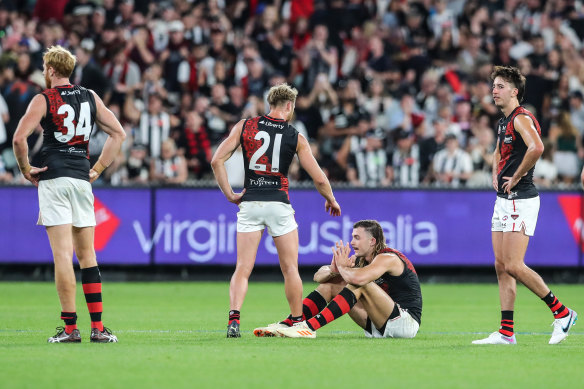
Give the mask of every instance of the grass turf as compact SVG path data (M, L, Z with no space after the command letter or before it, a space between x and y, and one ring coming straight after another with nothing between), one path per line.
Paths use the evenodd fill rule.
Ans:
M89 344L89 318L80 286L77 298L79 323L83 344L47 344L45 339L54 334L53 327L58 325L59 304L53 283L0 283L0 387L5 388L53 388L94 386L104 388L221 388L232 387L255 388L294 387L341 388L359 386L368 387L433 388L534 388L581 387L584 380L584 331L579 328L584 325L584 316L565 341L556 347L548 344L553 318L546 305L523 287L519 287L515 318L518 345L510 347L470 345L471 340L483 337L499 327L498 293L496 285L448 284L423 284L424 308L420 332L415 339L366 339L361 331L348 317L344 317L319 330L317 339L254 338L252 329L286 317L288 311L281 283L251 283L242 312L242 339L225 339L228 305L228 285L223 283L192 282L187 283L104 283L104 322L121 339L119 344ZM584 287L577 285L553 285L552 290L564 302L584 315ZM307 283L304 292L309 292L316 285Z

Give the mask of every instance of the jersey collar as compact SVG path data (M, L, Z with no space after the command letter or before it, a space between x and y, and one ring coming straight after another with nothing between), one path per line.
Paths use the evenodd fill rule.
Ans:
M286 120L284 119L275 118L268 116L270 115L264 115L264 117L269 118L267 119L274 121L283 122Z

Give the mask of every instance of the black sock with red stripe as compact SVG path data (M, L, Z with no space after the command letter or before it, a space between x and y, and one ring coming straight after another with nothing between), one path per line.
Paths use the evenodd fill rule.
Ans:
M514 311L510 310L504 310L506 311L501 311L501 323L499 331L502 335L509 337L512 337L514 334L514 321L513 319Z
M307 326L313 330L316 330L349 312L353 306L357 303L356 297L350 289L344 288L338 295L334 297L328 305L317 315L307 321Z
M96 328L100 331L103 332L102 313L103 309L102 302L102 288L101 277L98 266L81 269L82 285L91 320L91 328Z
M294 317L290 314L286 319L280 322L282 324L286 324L284 325L290 326L294 325L296 323L303 321L303 316L300 316Z
M229 316L228 325L232 323L231 322L235 320L239 325L240 321L240 311L236 310L232 310L230 311L229 312Z
M542 299L549 307L553 314L555 319L559 319L568 316L569 312L568 308L563 305L551 291Z
M308 296L304 298L303 303L303 319L307 320L315 316L319 312L325 308L327 304L327 302L323 296L316 290L313 290Z
M76 325L77 317L76 312L61 312L61 319L64 320L65 324L65 333L70 334L73 330L77 329L77 323Z

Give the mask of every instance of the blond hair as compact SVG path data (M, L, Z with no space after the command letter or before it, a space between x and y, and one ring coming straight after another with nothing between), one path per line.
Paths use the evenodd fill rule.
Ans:
M275 107L283 105L289 101L295 103L298 93L297 89L294 88L285 83L282 83L271 87L268 93L267 98L267 102L271 107Z
M76 63L76 57L70 52L66 49L59 45L49 47L43 56L43 60L47 68L52 67L55 71L58 76L63 77L69 78L74 70Z

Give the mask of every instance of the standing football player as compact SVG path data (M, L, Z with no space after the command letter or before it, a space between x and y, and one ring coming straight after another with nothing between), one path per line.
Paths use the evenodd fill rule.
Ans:
M102 322L102 284L94 247L94 230L96 223L91 183L108 167L118 153L125 138L125 132L114 115L93 91L71 84L69 79L75 67L76 59L70 52L60 46L51 46L43 56L43 74L48 88L34 97L20 121L13 139L14 152L21 172L26 179L38 187L39 209L38 225L45 225L53 255L56 286L61 306L61 316L66 326L57 328L57 334L48 339L48 343L82 342L76 322L76 281L72 261L74 251L79 261L83 288L91 319L91 342L107 343L117 342L117 338ZM27 139L40 124L43 129L43 144L42 149L43 167L34 167L29 164ZM109 135L97 162L90 168L88 145L92 129L95 123Z
M291 312L290 316L283 321L267 326L271 329L278 327L287 327L302 320L302 283L298 270L298 231L288 193L288 170L294 156L298 155L301 166L306 170L313 180L318 191L325 199L325 210L335 217L341 215L341 209L334 196L329 181L312 154L308 141L290 123L294 110L297 90L284 83L270 88L267 98L270 108L269 114L239 121L233 128L229 136L221 143L212 159L212 167L219 186L229 201L239 205L240 210L237 214L237 259L236 268L230 282L230 308L227 337L239 337L240 312L248 287L248 280L254 265L256 255L263 231L267 227L269 234L273 237L285 283L285 292ZM244 192L235 194L229 184L225 163L240 145L243 149L245 176ZM262 328L253 332L257 336L263 336Z
M521 282L548 305L554 315L553 332L548 344L557 344L567 337L571 327L577 319L577 313L563 305L550 290L541 277L524 263L524 258L530 238L535 231L540 204L538 192L533 182L533 173L535 165L544 150L539 123L532 113L520 105L525 92L525 78L517 68L511 67L496 66L491 76L493 80L492 93L495 104L500 108L505 117L499 121L497 145L494 152L492 179L493 187L497 193L492 220L492 242L495 258L495 268L498 280L501 309L501 324L499 330L490 334L487 338L473 341L472 344L494 344L511 345L516 344L513 315L516 296L516 280Z

